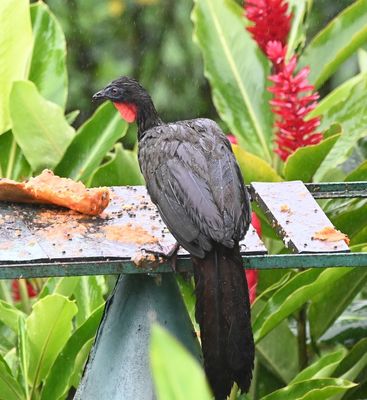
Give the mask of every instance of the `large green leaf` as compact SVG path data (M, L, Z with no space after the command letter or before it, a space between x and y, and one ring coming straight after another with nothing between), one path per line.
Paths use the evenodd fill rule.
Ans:
M321 291L313 299L309 311L309 319L311 336L315 340L321 336L332 324L340 315L355 297L367 282L367 272L365 268L350 268L348 273L343 278L343 284L338 280L326 283Z
M58 164L72 140L74 136L74 130L66 121L61 107L44 99L39 93L34 83L27 81L18 81L14 83L10 96L10 109L14 136L24 155L31 166L33 171L38 172L45 168L53 168Z
M358 233L367 226L367 199L363 199L359 200L355 199L345 209L346 210L339 213L331 214L330 218L334 225L338 227L341 231L347 234L351 238ZM356 244L355 242L352 244Z
M287 159L284 168L284 175L286 180L301 180L304 182L312 182L313 176L322 162L339 138L341 134L337 134L330 137L317 144L299 148Z
M66 45L64 35L61 27L58 22L45 3L39 2L30 6L31 16L34 40L34 45L30 70L29 79L35 83L43 97L58 104L64 109L67 97L67 81L66 58Z
M3 357L0 354L0 399L5 400L26 400L25 395L20 385L12 374L10 369Z
M21 372L22 383L25 390L26 399L29 400L28 387L28 376L29 354L29 350L27 346L28 342L27 338L27 334L25 326L25 318L18 318L18 333L17 352L19 363L20 372Z
M278 182L283 180L277 173L267 162L256 156L246 151L241 147L237 145L232 145L233 151L235 155L241 170L243 176L246 183L257 182L261 181L274 182Z
M331 396L342 393L355 386L355 384L347 380L335 378L325 378L321 379L312 379L292 384L282 389L276 391L266 396L261 398L261 400L282 400L286 399L299 400L329 400Z
M346 176L345 181L350 181L348 182L355 181L362 181L367 180L367 160L366 160L361 164L354 170Z
M365 106L367 99L367 75L364 75L365 78L352 87L349 97L345 100L341 101L329 109L329 111L323 116L322 123L322 128L326 128L335 123L339 123L343 129L343 134L327 155L314 175L314 181L321 181L327 179L334 180L331 171L346 161L357 144L359 139L365 135L367 131L367 114L365 111Z
M212 397L209 390L203 370L198 363L177 340L166 331L158 325L154 325L152 329L151 346L151 359L152 373L158 400L188 400L210 400Z
M144 179L140 171L136 152L131 150L126 150L123 148L121 142L115 145L114 152L109 161L98 168L92 177L90 184L91 187L108 186L140 185L144 184Z
M87 181L90 176L100 164L108 151L112 148L116 141L125 135L128 127L127 123L122 120L112 103L106 102L100 106L90 119L85 122L78 131L74 139L60 163L56 168L55 172L62 176L67 176L77 180Z
M78 281L73 291L76 301L78 305L78 312L76 316L76 322L77 326L79 326L86 321L93 312L101 305L105 303L103 296L103 288L100 282L96 276L83 276L78 278Z
M257 343L284 319L297 310L304 304L321 291L326 284L341 279L349 272L349 268L329 268L321 271L317 269L310 269L299 273L273 294L264 307L258 314L255 319L253 324L254 338Z
M72 320L77 311L77 307L73 302L62 296L57 294L53 294L42 299L34 304L32 312L26 320L26 328L29 340L29 362L28 373L29 379L33 384L34 390L47 375L55 360L69 338L72 330Z
M300 67L310 65L311 69L309 79L317 87L321 86L337 69L340 65L364 43L367 39L367 4L366 0L358 0L353 4L344 10L327 25L309 44L300 58L299 63Z
M29 0L0 0L0 24L1 28L0 43L0 52L1 56L0 69L0 135L10 128L9 101L9 96L13 81L26 78L28 73L29 60L32 49L32 38L31 23L29 13Z
M2 300L0 300L0 321L9 327L15 332L19 331L18 330L18 320L20 319L24 319L26 315L15 307L8 303Z
M270 69L268 61L244 27L243 10L232 0L195 0L195 5L192 15L192 19L194 23L194 37L201 49L203 55L205 67L205 74L211 85L214 103L221 118L228 126L231 132L237 136L246 150L257 155L271 163L272 156L271 152L272 122L272 117L268 103L270 96L266 89Z
M104 305L99 306L78 329L74 331L55 361L45 381L41 395L41 400L58 399L65 393L70 386L70 381L72 377L77 356L83 347L90 339L94 337L103 313Z
M289 384L293 384L311 379L317 379L331 377L334 372L339 365L342 359L343 359L347 352L343 347L335 352L327 353L321 357L311 365L304 369L298 374L294 378Z

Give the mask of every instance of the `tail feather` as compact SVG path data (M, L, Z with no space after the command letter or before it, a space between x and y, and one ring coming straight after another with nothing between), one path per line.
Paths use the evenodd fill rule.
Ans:
M235 380L243 392L247 392L251 383L254 358L254 344L252 334L249 296L247 283L238 246L232 249L217 244L202 260L193 256L194 274L196 289L196 318L201 328L201 339L204 358L204 365L207 376L214 393L216 400L221 400L227 397Z

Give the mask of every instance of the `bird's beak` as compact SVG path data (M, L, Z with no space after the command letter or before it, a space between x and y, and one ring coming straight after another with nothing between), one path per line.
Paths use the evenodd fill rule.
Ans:
M105 89L103 89L99 91L93 95L92 100L95 101L106 99L107 99L105 91Z

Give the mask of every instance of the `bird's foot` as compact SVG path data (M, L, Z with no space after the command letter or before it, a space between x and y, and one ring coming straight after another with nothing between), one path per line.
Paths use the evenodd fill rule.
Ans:
M142 250L149 254L151 254L155 256L156 257L160 257L167 261L171 268L172 268L173 272L177 272L176 265L177 267L177 253L179 249L180 245L177 241L174 245L170 246L166 246L164 247L159 244L158 245L160 249L144 248L140 249Z

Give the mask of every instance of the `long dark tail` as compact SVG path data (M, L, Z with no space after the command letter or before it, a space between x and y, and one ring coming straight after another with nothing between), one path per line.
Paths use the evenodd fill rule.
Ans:
M201 328L201 339L204 358L204 365L207 377L214 393L216 400L223 400L229 394L234 380L243 391L247 392L250 386L254 361L254 345L252 333L249 296L247 283L238 246L232 249L216 244L212 251L208 253L204 259L193 257L194 273L196 288L196 318Z

